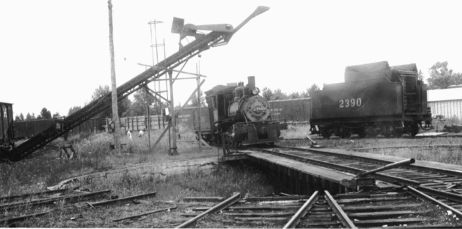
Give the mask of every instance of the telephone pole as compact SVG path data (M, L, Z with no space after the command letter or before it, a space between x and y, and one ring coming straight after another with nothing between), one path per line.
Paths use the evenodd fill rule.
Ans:
M113 37L113 32L112 9L112 4L111 0L108 0L109 22L109 44L111 60L111 76L112 98L112 118L114 125L114 134L113 132L114 140L114 145L117 152L120 152L120 147L119 136L120 126L118 113L117 100L118 96L117 95L116 78L115 69L114 50Z

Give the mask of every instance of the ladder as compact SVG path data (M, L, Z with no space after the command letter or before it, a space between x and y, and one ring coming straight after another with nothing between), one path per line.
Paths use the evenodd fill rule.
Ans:
M234 29L229 25L216 25L194 26L189 24L181 26L180 30L185 31L184 34L180 32L180 38L187 36L195 36L195 40L182 47L175 53L148 69L133 78L117 88L118 101L122 100L134 92L143 87L150 82L171 71L176 67L202 52L210 48L227 43L236 32L244 25L254 17L268 10L268 7L258 6L256 10ZM105 95L85 106L81 109L65 118L62 122L45 130L18 146L8 153L7 159L11 161L18 161L26 157L42 147L93 117L111 107L111 92ZM210 30L211 32L204 34L196 33L199 30Z

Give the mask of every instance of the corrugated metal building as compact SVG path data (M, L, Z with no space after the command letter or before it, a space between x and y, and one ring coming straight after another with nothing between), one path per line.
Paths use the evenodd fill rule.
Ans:
M440 89L428 90L428 105L431 109L432 115L434 117L437 115L442 115L446 118L451 118L456 117L460 120L462 120L462 87L458 87L456 88Z

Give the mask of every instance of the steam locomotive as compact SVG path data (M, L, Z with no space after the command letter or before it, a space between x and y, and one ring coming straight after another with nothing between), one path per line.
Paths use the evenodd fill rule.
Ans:
M234 147L265 144L274 144L278 139L280 135L280 129L283 128L279 123L271 120L269 103L266 99L259 95L259 90L255 85L255 76L248 76L248 84L244 86L243 82L238 83L238 85L219 85L206 92L206 101L208 105L209 125L209 129L202 132L202 137L211 144L222 144L228 147Z
M418 76L416 64L403 65L390 67L387 61L347 67L345 71L345 82L325 85L323 90L317 92L312 95L311 130L313 134L319 134L328 139L333 134L345 138L357 133L361 138L367 135L374 136L380 134L386 137L391 136L399 137L403 134L414 136L419 132L419 128L424 128L424 124L428 127L431 122L431 114L430 109L427 105L427 91L426 86Z

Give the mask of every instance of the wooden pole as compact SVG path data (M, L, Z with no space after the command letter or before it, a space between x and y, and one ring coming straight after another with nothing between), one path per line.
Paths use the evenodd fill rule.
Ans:
M118 114L117 99L117 92L116 81L114 53L113 32L112 9L112 4L111 0L108 0L109 22L109 41L111 61L111 76L112 98L112 119L114 123L114 127L115 127L113 135L114 137L114 145L117 152L120 152L120 147L119 136L120 126Z
M201 132L201 100L200 95L201 97L200 88L200 76L198 75L196 79L197 87L197 98L198 106L197 110L198 124L198 146L200 152L201 150L202 139ZM200 73L199 66L200 65L196 65L197 70L196 70L198 74Z
M176 117L174 107L173 87L173 84L172 71L168 71L170 87L170 107L171 123L170 128L172 129L171 134L171 139L172 143L169 154L172 155L176 155L178 154L177 150L176 137Z

